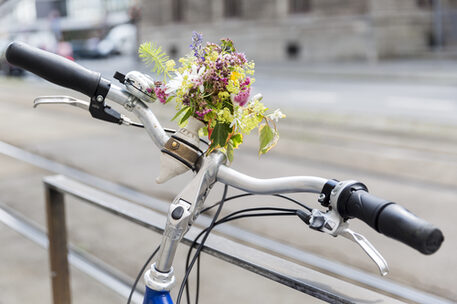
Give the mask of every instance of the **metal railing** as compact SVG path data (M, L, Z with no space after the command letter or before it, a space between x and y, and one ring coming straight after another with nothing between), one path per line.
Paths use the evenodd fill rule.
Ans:
M46 197L49 250L53 296L54 303L69 303L71 299L68 254L68 247L66 235L65 204L65 195L70 195L120 217L162 234L167 217L149 209L93 188L60 175L48 177L44 178ZM221 236L213 234L206 242L203 251L227 262L231 263L312 296L331 303L400 303L399 301L387 296L318 272L295 263L248 246L240 244ZM105 284L115 281L123 281L101 263L95 266L100 271L112 280L99 280ZM183 239L183 243L190 245L195 237L201 232L200 228L193 226ZM139 292L136 296L137 301L142 297ZM120 292L124 297L126 292Z
M451 303L449 300L363 271L316 255L259 235L229 224L225 224L215 228L214 230L241 242L246 243L271 253L294 261L299 264L308 265L318 270L368 288L375 291L409 302L428 304ZM167 212L169 204L165 202L129 188L48 159L41 156L0 141L0 154L51 172L69 177L74 180L89 184L112 194L113 201L121 197L131 202L135 202L136 209L140 206L144 209L152 209L162 214ZM102 282L108 287L122 296L127 297L133 281L125 275L93 256L70 245L68 249L68 262L83 272ZM48 237L46 231L13 209L0 203L0 222L44 248L48 248ZM200 215L195 224L202 226L207 226L211 220L208 216ZM142 294L136 293L137 304L141 302ZM68 191L71 196L73 191ZM165 219L161 220L165 223Z

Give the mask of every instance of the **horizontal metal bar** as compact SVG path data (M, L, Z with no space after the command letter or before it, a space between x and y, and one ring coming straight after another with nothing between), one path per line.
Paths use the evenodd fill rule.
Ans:
M204 245L203 251L214 256L295 289L325 301L336 303L358 303L362 302L391 303L401 303L395 299L329 276L264 252L232 241L220 236L212 234ZM135 223L161 233L165 225L166 217L151 210L106 193L59 175L44 178L44 182L47 186L75 197ZM193 226L185 236L183 242L190 245L194 239L202 230Z
M255 194L265 194L288 193L307 192L316 193L320 193L325 184L328 180L323 178L310 176L295 176L264 179L255 178L239 172L231 168L225 166L221 166L218 171L217 176L217 180L223 183L244 191Z
M265 250L282 256L286 256L297 261L311 266L321 270L352 281L356 283L381 292L413 302L423 304L444 304L453 303L448 300L438 296L404 285L395 282L331 260L326 259L314 254L307 252L298 249L264 237L240 228L227 224L215 227L215 231L221 232L240 241L249 243ZM79 181L86 183L103 190L163 213L168 213L169 203L157 199L127 187L109 181L43 157L12 145L0 141L0 153L52 172L65 175ZM195 223L207 227L212 219L201 214Z
M122 273L92 255L85 252L73 246L69 246L69 250L68 257L70 264L120 295L127 299L131 289L131 285L133 281ZM48 238L44 229L40 228L11 209L4 204L0 204L0 222L14 230L45 249L48 249ZM142 303L143 295L142 291L136 290L132 298L133 303Z

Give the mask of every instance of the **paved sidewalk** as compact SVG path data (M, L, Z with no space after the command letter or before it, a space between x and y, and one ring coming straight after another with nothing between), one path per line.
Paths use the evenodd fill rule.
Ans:
M418 81L429 84L453 84L457 85L457 60L447 59L400 59L396 60L390 60L380 61L376 63L360 62L314 63L316 64L297 63L292 61L283 63L270 63L256 62L257 72L264 72L277 76L288 75L296 77L313 77L339 79L374 80L378 80L414 82Z

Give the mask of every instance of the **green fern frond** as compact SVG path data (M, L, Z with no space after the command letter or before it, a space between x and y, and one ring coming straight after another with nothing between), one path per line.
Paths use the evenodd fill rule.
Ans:
M158 46L154 43L150 42L147 42L140 45L139 52L139 56L147 65L151 65L154 73L160 74L164 74L164 76L169 76L169 70L166 65L166 63L169 59L168 55L162 51L162 47Z

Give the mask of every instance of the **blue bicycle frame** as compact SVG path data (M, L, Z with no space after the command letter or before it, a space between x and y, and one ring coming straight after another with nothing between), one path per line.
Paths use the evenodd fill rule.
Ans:
M157 291L153 290L146 286L146 290L143 302L143 304L173 304L170 294L168 291Z

